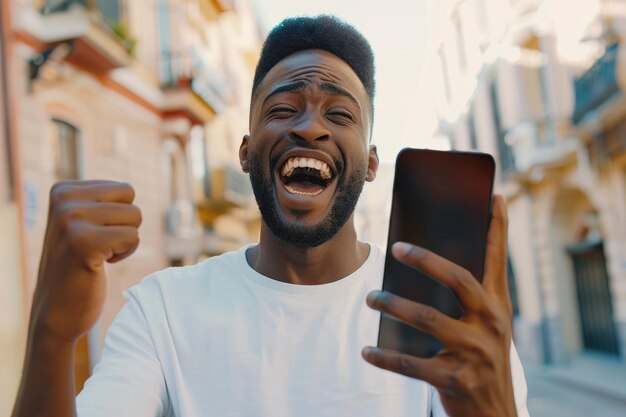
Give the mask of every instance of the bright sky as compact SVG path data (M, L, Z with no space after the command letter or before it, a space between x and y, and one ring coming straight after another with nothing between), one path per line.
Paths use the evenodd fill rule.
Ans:
M427 0L376 0L254 0L262 22L268 30L285 17L329 13L339 16L359 29L370 42L375 52L377 71L377 92L375 104L376 110L373 141L378 147L380 159L384 162L393 162L397 153L401 148L409 146L416 147L425 146L430 140L435 127L434 114L423 85L437 80L421 80L423 66L430 63L425 62L427 49L431 43L432 28L434 21L436 2Z

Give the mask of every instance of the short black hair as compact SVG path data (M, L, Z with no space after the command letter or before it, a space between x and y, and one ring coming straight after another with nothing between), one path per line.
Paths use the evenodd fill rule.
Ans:
M371 101L372 111L375 91L375 83L374 76L375 72L374 53L369 43L365 38L356 28L335 16L329 15L319 15L312 17L297 17L285 19L272 29L264 43L259 61L256 68L252 91L253 98L260 84L270 70L280 61L288 56L300 51L312 49L318 49L327 51L345 61L353 70L361 81Z

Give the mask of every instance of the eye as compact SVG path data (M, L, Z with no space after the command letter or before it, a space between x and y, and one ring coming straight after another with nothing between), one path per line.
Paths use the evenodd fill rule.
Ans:
M354 121L354 116L349 111L341 109L331 109L327 114L333 118L338 119L344 121Z
M275 118L284 118L289 117L298 111L294 108L290 106L282 105L272 106L268 111L267 114Z

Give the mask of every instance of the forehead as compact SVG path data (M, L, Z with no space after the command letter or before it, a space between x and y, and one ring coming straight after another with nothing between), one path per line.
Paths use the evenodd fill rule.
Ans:
M338 85L346 89L356 97L362 104L363 109L369 107L369 98L362 83L352 68L344 61L331 53L321 50L305 50L290 55L277 63L267 74L259 87L257 97L261 100L277 86L291 81L306 80L316 83L330 83Z

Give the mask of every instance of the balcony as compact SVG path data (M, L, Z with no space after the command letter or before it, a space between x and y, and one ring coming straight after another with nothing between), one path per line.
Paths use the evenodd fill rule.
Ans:
M594 135L593 139L588 143L587 148L589 152L590 159L596 167L600 167L608 162L621 156L626 153L626 121L621 120L614 125L606 129L601 133Z
M600 107L605 102L620 91L617 79L617 56L619 45L616 43L607 47L603 56L594 63L590 69L575 81L575 108L572 119L574 124L578 124L586 115Z
M223 111L226 105L226 94L224 78L216 65L205 59L197 49L191 48L186 50L163 52L159 63L160 81L164 94L164 104L163 109L166 117L182 115L188 118L197 124L202 124Z
M197 204L199 218L205 229L203 247L204 253L208 255L215 255L237 248L257 240L260 229L260 218L248 176L242 172L239 166L226 164L209 170L208 179L209 186L206 194L202 196Z
M214 217L232 208L245 208L254 203L254 197L248 176L242 172L240 168L229 164L216 168L209 171L209 182L208 192L203 201L199 203L200 215L203 223L211 223Z
M570 157L574 156L577 149L575 141L559 139L568 137L568 125L565 121L558 122L547 117L536 120L525 120L509 130L505 140L512 152L513 165L511 171L515 171L519 175L529 174L535 167L558 166L568 161Z
M43 65L46 56L57 47L62 44L69 46L69 51L64 60L81 69L99 76L106 75L110 70L130 65L134 42L127 34L119 22L109 21L110 25L105 22L103 15L94 1L82 0L64 0L66 1L46 2L39 13L31 11L25 12L21 15L17 26L19 33L24 34L26 39L34 39L32 43L41 55L39 62L44 56ZM38 63L34 59L33 64Z

